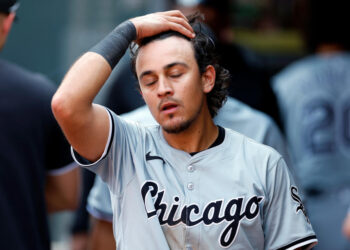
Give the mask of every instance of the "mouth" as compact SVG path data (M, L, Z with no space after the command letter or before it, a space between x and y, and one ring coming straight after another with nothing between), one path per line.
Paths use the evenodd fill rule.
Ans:
M165 103L161 105L160 110L162 112L166 114L167 114L175 112L178 106L176 103Z

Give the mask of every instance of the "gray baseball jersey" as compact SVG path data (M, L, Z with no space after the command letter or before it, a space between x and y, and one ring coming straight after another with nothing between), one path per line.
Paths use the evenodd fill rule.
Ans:
M186 152L170 147L164 138L159 125L143 126L126 120L110 112L111 127L110 136L105 151L99 160L91 164L80 164L100 175L108 185L111 192L112 200L114 227L116 234L117 249L218 249L222 248L233 249L293 249L300 246L316 243L317 239L307 218L292 177L282 157L273 149L258 143L230 129L224 129L225 133L223 142L216 146L200 152L192 156ZM78 156L73 152L74 159L78 162Z
M259 142L272 147L278 151L283 157L290 167L289 158L284 139L279 129L272 119L267 115L259 111L253 109L247 105L233 98L229 97L214 119L215 123L223 127L230 128L251 138ZM88 197L87 210L96 218L112 222L113 216L108 186L97 176L93 187ZM124 118L141 123L144 125L152 125L157 124L146 105L131 112L122 115Z

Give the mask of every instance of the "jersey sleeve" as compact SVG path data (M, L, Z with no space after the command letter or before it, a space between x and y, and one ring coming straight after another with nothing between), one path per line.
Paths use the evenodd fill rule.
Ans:
M100 176L103 181L107 183L111 191L118 196L122 193L123 189L134 176L135 172L134 160L136 147L142 144L139 140L143 138L140 126L139 126L134 122L128 121L120 117L111 111L106 109L109 115L110 126L109 137L102 156L96 162L89 162L71 148L71 153L74 159L79 165L88 169Z
M99 176L96 176L94 184L89 194L87 202L87 209L90 214L94 217L98 219L107 221L112 222L113 216L113 210L112 210L110 194L107 184L103 182Z
M310 249L313 245L317 244L317 239L309 220L297 188L291 175L283 159L281 157L277 163L270 167L267 174L267 197L268 201L265 206L263 214L264 218L263 228L265 233L265 249L295 249L299 247Z

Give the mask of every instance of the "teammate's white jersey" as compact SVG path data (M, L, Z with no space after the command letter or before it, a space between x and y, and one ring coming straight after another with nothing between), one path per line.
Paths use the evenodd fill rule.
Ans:
M261 143L272 147L278 151L283 157L287 163L288 166L290 166L288 153L287 152L285 141L279 129L272 119L267 115L259 111L253 109L247 105L229 96L227 100L214 119L214 123L223 127L232 129L249 137ZM110 199L109 190L106 184L97 176L93 187L88 197L87 210L96 218L112 222L113 214ZM152 125L157 124L150 112L147 105L145 105L137 109L128 113L121 115L124 118L129 120L138 122L144 125Z
M97 162L84 166L100 175L109 186L111 193L114 218L114 230L116 234L117 249L246 249L292 249L303 245L318 242L306 215L293 180L283 159L276 151L229 129L225 129L225 138L221 144L198 153L193 156L185 152L169 146L164 138L159 125L145 127L133 122L127 121L112 113L111 118L111 133L105 152ZM77 154L72 154L77 161Z

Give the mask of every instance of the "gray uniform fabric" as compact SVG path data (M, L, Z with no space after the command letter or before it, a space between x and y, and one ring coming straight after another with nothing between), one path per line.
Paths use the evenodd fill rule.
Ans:
M276 151L229 129L225 129L225 138L222 144L197 153L193 156L185 152L173 148L167 144L158 125L144 126L123 119L111 112L111 135L105 152L97 162L90 164L80 164L98 174L108 185L111 192L114 218L114 230L116 234L117 249L276 249L290 249L318 241L306 216L295 184L283 159ZM72 151L72 155L78 163L78 156Z

